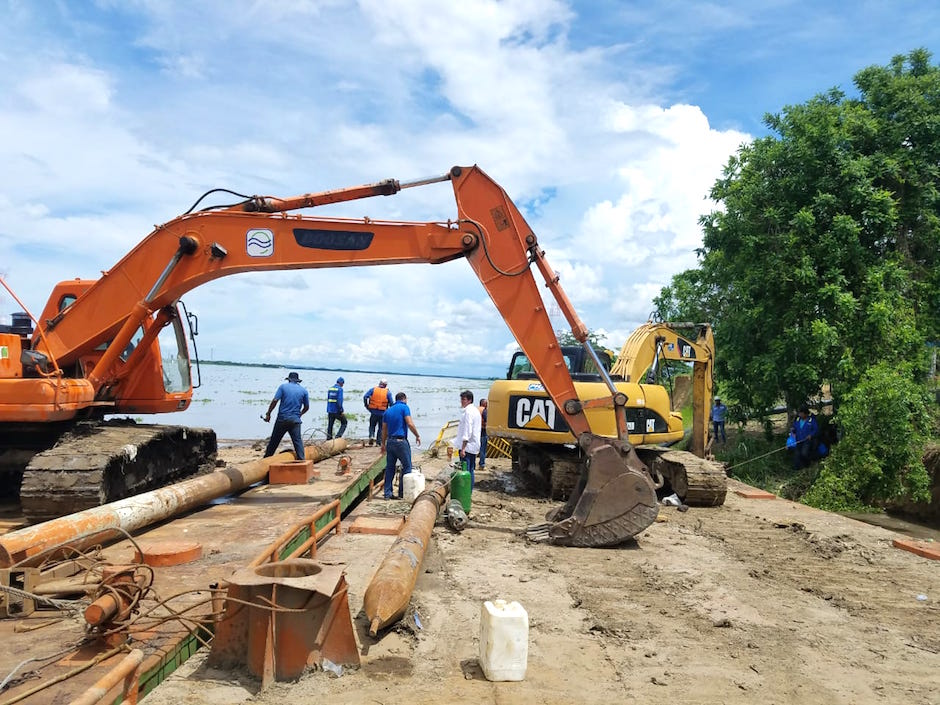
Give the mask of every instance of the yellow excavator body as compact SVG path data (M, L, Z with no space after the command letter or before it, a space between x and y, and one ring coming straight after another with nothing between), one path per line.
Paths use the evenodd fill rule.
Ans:
M570 521L578 520L579 532L599 546L602 542L587 529L593 518L578 516L578 506L588 496L596 514L605 506L618 507L637 505L623 517L655 516L656 508L650 493L676 492L683 501L692 506L713 506L723 504L726 492L725 470L708 458L707 428L713 383L714 343L710 326L698 323L694 337L680 332L678 325L687 328L691 325L649 322L629 336L615 364L605 352L595 349L596 361L577 346L563 346L561 350L586 418L595 434L612 440L610 447L623 459L619 462L636 468L636 473L625 474L615 482L608 482L600 469L602 457L577 440L521 353L514 354L506 379L496 380L489 389L487 436L510 441L514 468L543 479L552 498L569 501L563 511L552 514L553 530L543 529L551 538ZM676 360L692 366L693 422L689 452L668 449L686 436L681 412L674 410L666 387L652 383L661 360ZM626 434L619 434L613 407L609 388L602 378L606 373L624 403ZM650 477L650 487L633 487L640 473ZM617 525L617 520L606 519L607 525ZM604 367L603 373L596 369L597 361Z

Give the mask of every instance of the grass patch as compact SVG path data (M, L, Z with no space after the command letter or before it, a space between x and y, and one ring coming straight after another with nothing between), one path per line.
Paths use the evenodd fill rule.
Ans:
M742 482L765 490L790 500L800 501L803 495L814 482L819 472L819 466L817 462L802 470L795 470L792 465L792 458L785 448L786 436L775 434L769 439L761 432L738 431L729 431L729 439L727 443L714 445L713 450L716 460L727 464L730 476Z

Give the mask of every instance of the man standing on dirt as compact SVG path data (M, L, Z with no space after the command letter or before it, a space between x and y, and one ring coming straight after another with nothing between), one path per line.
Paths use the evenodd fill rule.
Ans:
M334 385L328 389L327 402L328 423L327 434L327 441L333 438L333 429L336 421L340 420L340 426L336 438L341 438L347 427L347 419L344 412L343 401L343 393L344 377L339 377Z
M270 457L275 453L285 433L289 433L297 460L305 460L305 455L301 431L301 416L309 410L309 398L307 390L300 383L301 381L297 372L290 372L286 379L286 383L282 383L277 389L266 413L263 418L266 422L270 421L271 414L276 405L280 402L278 413L264 457Z
M367 391L363 398L365 408L370 412L369 431L369 446L381 444L383 417L385 412L392 404L392 393L387 387L387 380L383 378L379 381L378 385Z
M407 404L407 398L405 392L400 392L395 395L395 403L390 406L383 416L381 449L386 455L386 463L384 479L384 499L393 499L394 481L396 473L396 462L400 462L402 467L401 477L399 481L398 498L403 499L403 476L411 472L411 450L407 437L408 429L415 435L416 445L420 446L420 436L412 420L410 408Z
M713 440L718 443L719 436L722 443L726 442L725 426L728 409L726 405L724 405L719 397L715 397L714 401L714 405L711 411L711 419L713 426Z
M488 402L485 398L480 400L479 405L479 409L481 416L480 449L478 459L480 469L484 469L485 465L486 453L488 440L487 433L487 428Z
M473 404L474 395L471 391L465 390L460 393L460 400L462 411L455 440L455 444L458 450L461 461L465 461L468 470L471 476L471 489L474 483L474 469L477 455L480 451L482 418L479 408Z

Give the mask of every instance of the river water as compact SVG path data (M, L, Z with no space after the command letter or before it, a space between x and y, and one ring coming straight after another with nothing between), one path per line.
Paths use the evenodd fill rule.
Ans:
M459 392L465 389L472 390L475 400L486 397L491 381L469 378L297 369L310 398L310 410L303 418L303 434L315 441L326 438L326 397L328 389L340 375L344 378L344 405L349 423L346 438L367 438L369 413L364 407L362 396L382 378L387 379L393 396L400 391L406 392L413 420L421 436L423 448L433 442L443 425L458 418L460 409ZM183 412L154 415L134 415L134 419L146 423L174 424L214 428L220 441L268 438L273 426L262 419L277 387L293 368L281 368L214 364L201 366L201 386L195 390L190 408Z

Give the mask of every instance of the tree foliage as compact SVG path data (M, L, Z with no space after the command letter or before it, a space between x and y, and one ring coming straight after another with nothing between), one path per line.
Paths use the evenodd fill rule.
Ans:
M570 330L556 330L555 333L560 345L581 345L581 343ZM586 339L594 348L604 348L602 341L604 335L598 332L589 330Z
M751 415L760 415L783 399L791 409L829 387L838 405L879 365L891 365L905 382L916 385L924 380L926 341L940 339L940 68L931 64L931 54L923 49L893 59L888 66L867 67L855 76L856 96L848 97L836 88L764 119L773 134L741 147L712 188L710 196L722 206L701 219L704 233L699 268L676 276L655 301L665 316L713 321L719 353L717 371L724 391ZM901 443L915 443L915 436L898 438Z

